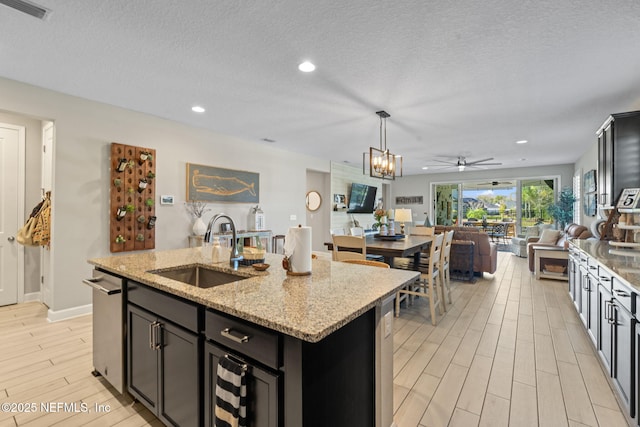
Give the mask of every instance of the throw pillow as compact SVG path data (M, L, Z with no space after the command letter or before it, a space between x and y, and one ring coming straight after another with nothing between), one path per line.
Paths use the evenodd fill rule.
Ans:
M561 234L561 231L559 230L544 229L537 243L544 244L556 244Z

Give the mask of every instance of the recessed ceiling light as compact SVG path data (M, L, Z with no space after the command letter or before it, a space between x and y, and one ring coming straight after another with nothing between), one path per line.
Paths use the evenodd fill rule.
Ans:
M516 144L525 144L529 141L525 140L520 140L516 141Z
M423 168L422 166L422 170L428 170L428 166L424 166Z
M305 61L300 64L299 63L298 69L303 72L311 72L315 70L315 65L309 61Z
M206 111L205 108L204 108L200 106L193 106L192 109L193 112L200 113L204 113Z

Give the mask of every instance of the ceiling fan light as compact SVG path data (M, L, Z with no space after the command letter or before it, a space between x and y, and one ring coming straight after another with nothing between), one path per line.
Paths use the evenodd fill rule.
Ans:
M458 165L458 170L459 172L463 172L465 169L465 165L461 164Z

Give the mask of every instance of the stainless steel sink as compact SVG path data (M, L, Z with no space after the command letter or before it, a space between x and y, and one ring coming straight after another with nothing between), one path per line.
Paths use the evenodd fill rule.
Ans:
M194 286L202 288L209 288L241 280L248 279L248 277L227 273L199 266L191 266L189 267L183 267L161 270L154 270L148 272L167 278L185 283Z

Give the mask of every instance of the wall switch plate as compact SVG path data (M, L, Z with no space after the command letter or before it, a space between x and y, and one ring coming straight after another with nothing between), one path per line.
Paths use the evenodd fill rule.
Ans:
M392 332L393 322L393 313L394 312L390 311L384 315L384 337L386 338L390 336Z
M293 214L290 215L290 220L293 221L297 220L297 215Z

